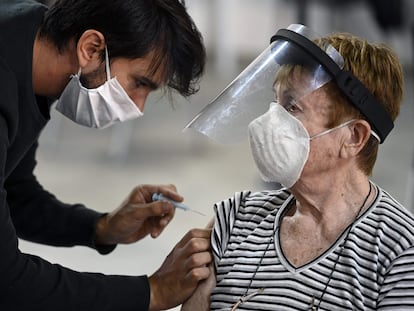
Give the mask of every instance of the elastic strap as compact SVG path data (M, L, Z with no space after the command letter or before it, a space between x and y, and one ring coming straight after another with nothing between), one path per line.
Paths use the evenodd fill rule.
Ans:
M111 77L110 75L110 71L109 58L107 46L105 44L105 63L106 67L107 81L109 81Z
M365 116L373 129L374 136L379 138L381 144L393 128L394 124L391 118L386 111L383 105L379 103L367 88L363 84L363 83L350 72L342 69L317 45L307 38L289 29L281 29L271 38L271 42L281 39L292 42L300 47L310 55L327 70L328 73L332 75L337 85L354 106Z

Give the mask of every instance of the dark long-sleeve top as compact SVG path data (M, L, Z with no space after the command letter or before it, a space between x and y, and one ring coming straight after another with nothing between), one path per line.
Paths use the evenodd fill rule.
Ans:
M32 63L34 39L47 7L30 0L0 0L0 310L58 310L62 311L67 310L147 310L149 303L149 288L147 276L112 276L94 273L81 273L48 262L38 257L22 253L18 247L18 238L49 245L64 246L84 245L105 252L94 245L94 235L96 223L101 214L80 204L70 205L60 202L55 196L43 189L33 172L36 165L35 155L38 144L38 137L50 118L49 111L51 100L34 94L32 84Z

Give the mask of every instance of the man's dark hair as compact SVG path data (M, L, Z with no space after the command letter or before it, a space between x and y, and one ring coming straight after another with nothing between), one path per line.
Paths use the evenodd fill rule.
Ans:
M81 35L88 29L94 29L100 31L105 37L110 58L123 57L131 59L145 57L148 53L153 52L151 68L152 74L159 69L163 70L166 84L184 96L192 95L198 90L196 85L204 70L206 54L202 38L192 19L188 14L183 0L57 0L47 12L40 30L40 36L51 40L60 51L64 51L72 40L78 41Z

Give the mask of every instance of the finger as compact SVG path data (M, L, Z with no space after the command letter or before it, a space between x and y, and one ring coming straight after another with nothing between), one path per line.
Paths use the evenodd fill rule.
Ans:
M194 228L196 229L192 229L186 233L183 237L177 244L178 247L185 247L189 241L195 238L199 238L203 239L210 240L211 233L211 229L202 229Z
M152 202L152 195L155 193L161 193L166 196L176 201L181 202L183 199L183 197L177 193L176 188L172 183L168 185L142 185L135 187L130 196L131 203L132 202L142 203L145 202L147 203Z
M202 267L198 267L191 269L188 273L186 277L186 279L190 280L190 282L198 283L199 282L206 279L210 276L211 271L208 266L204 266Z
M139 185L134 188L131 193L129 197L129 201L132 203L148 203L152 202L152 193L151 188L154 186L146 185Z
M192 268L201 267L209 264L212 260L212 256L210 251L205 251L201 252L195 253L188 258L186 262L187 265L186 266L190 268Z
M164 217L168 216L172 218L175 212L175 207L171 203L162 201L158 201L148 204L131 204L132 207L136 207L133 210L132 215L135 219L140 220L144 220L151 217Z
M187 258L187 260L192 260L198 257L192 257L196 255L194 254L205 252L209 252L211 248L210 238L193 238L190 240L181 248L183 257Z
M178 194L174 185L167 185L163 186L156 186L150 190L152 191L150 191L151 198L154 193L161 193L164 197L172 200L177 202L181 202L185 199L184 198L182 195Z
M158 224L160 228L165 228L165 226L169 224L174 216L174 214L166 214L166 215L160 218Z
M158 192L163 194L164 196L177 202L182 202L184 199L184 197L176 192L175 186L171 185L170 186L160 187L158 190Z
M167 214L166 216L159 218L154 219L154 223L152 227L151 228L151 237L154 238L158 237L162 232L165 228L170 222L173 217L173 215L171 214Z

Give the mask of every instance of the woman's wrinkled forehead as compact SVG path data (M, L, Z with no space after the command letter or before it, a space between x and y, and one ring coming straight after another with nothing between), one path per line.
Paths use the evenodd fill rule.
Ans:
M282 96L288 94L293 98L297 100L303 97L312 92L321 86L316 84L313 76L305 67L297 65L283 65L277 73L273 86L275 93L276 99L278 99Z
M325 87L315 83L315 80L310 72L306 68L299 66L286 65L283 69L278 72L274 84L275 98L283 107L292 107L293 104L300 109L301 113L294 115L303 121L308 120L326 120L328 123L332 115L332 111L336 108L334 104L328 95Z

